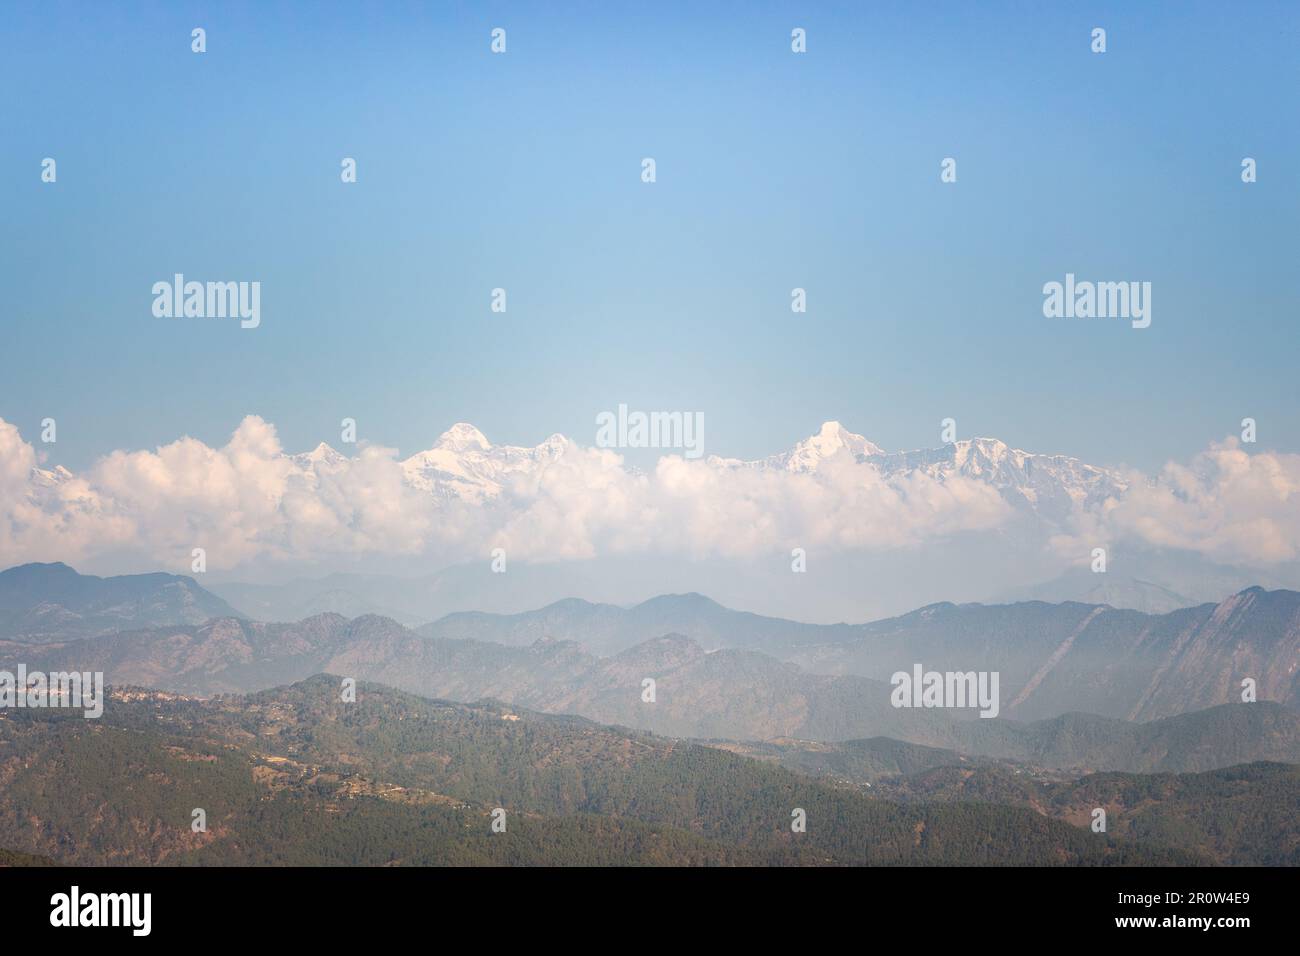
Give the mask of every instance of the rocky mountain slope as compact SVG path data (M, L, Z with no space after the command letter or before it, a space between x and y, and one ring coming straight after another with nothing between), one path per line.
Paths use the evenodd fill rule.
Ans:
M934 605L897 618L866 625L853 639L792 648L784 657L817 672L859 675L883 680L918 661L935 670L998 670L1006 697L1004 714L1032 720L1074 710L1132 720L1149 720L1241 700L1243 679L1255 680L1258 699L1300 706L1300 592L1250 588L1215 605L1205 605L1157 615L1084 604Z

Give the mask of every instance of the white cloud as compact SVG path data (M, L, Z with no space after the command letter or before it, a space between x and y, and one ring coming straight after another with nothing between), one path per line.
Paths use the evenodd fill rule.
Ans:
M1135 483L1122 500L1115 503L1103 517L1104 526L1120 537L1133 537L1153 546L1191 550L1226 563L1269 564L1292 560L1300 556L1300 455L1268 452L1249 454L1231 437L1196 456L1189 465L1167 463L1156 481Z
M880 550L913 546L948 532L995 527L1007 508L992 489L967 479L940 482L920 475L893 481L847 457L828 459L817 475L737 468L732 463L665 456L648 475L628 468L617 453L569 444L557 459L504 475L501 494L481 499L412 488L393 449L363 447L354 457L308 468L284 453L273 426L252 415L241 422L227 444L216 449L188 436L152 451L113 451L79 476L38 470L35 452L13 426L0 422L0 513L7 519L0 545L4 561L75 560L123 549L136 550L170 568L187 564L192 547L204 547L211 568L230 568L256 558L317 560L332 555L439 555L450 561L481 558L500 545L518 559L562 560L642 553L743 557L800 547Z
M81 474L39 469L36 453L13 426L0 420L0 562L78 560L130 550L166 568L185 568L192 548L205 547L210 568L232 568L257 559L319 561L335 556L432 556L444 562L485 559L493 547L505 547L511 559L553 561L644 554L739 558L786 554L794 547L834 552L915 549L963 532L995 531L1008 523L1013 510L993 486L977 478L910 471L887 474L846 452L827 456L812 471L754 467L722 460L664 456L649 474L633 470L613 451L565 445L563 454L497 475L492 495L465 495L456 481L417 488L393 449L363 446L352 458L306 463L285 454L272 424L250 415L219 449L187 437L150 451L113 451ZM1293 560L1300 537L1300 456L1244 452L1232 441L1213 446L1187 466L1169 464L1154 482L1136 475L1125 496L1075 514L1072 530L1053 542L1062 548L1125 537L1248 563Z

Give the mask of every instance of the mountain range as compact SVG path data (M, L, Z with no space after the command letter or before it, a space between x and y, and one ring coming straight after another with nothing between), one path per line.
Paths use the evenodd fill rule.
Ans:
M1081 603L935 604L899 617L860 625L812 625L730 610L698 594L662 596L627 609L570 600L520 615L453 614L418 629L427 636L526 645L542 638L577 641L599 654L614 653L657 635L677 632L709 648L757 649L814 673L885 680L919 662L934 670L995 670L1001 673L1005 715L1031 720L1075 710L1132 720L1149 720L1241 699L1241 680L1255 679L1258 697L1300 706L1300 592L1252 587L1221 601L1157 615Z
M269 624L226 618L199 625L167 626L60 643L0 643L0 668L103 671L110 683L139 685L189 695L252 692L324 672L376 682L418 694L468 702L488 698L544 712L581 715L597 721L686 738L749 740L797 739L832 742L879 736L960 752L1059 768L1187 771L1211 769L1253 760L1300 761L1300 713L1265 699L1253 704L1207 700L1198 683L1205 667L1167 666L1150 700L1173 709L1173 714L1141 723L1095 713L1118 699L1104 681L1085 702L1096 706L1076 709L1077 694L1038 721L1008 719L1011 702L1026 689L1009 679L1002 683L1003 717L983 721L968 711L894 708L887 681L851 673L816 673L763 652L730 646L708 652L697 640L679 634L650 638L605 658L594 655L577 642L543 637L526 646L420 634L385 618L320 615L292 624ZM1189 645L1195 661L1212 660L1214 641L1230 639L1217 635ZM859 638L842 644L849 659L869 658ZM800 653L824 660L832 644L800 645ZM1062 673L1086 666L1066 655L1053 663ZM642 695L646 678L655 680L655 700L648 703ZM1092 687L1082 670L1065 683ZM1058 612L1076 618L1089 612L1062 605ZM1145 692L1136 682L1127 688L1129 695ZM1180 694L1173 691L1177 681L1188 682ZM1036 609L1050 620L1049 606Z
M0 711L0 863L533 864L543 863L846 864L1168 863L1293 865L1297 862L1300 740L1297 674L1300 593L1249 588L1223 601L1158 615L1076 603L938 604L868 624L809 624L731 610L699 594L662 595L629 608L570 599L520 614L456 613L414 629L381 615L316 614L295 622L250 621L184 576L93 578L61 565L28 565L0 574L1 669L103 671L114 689L99 721L27 708ZM892 707L889 674L917 662L929 669L999 670L1002 715L986 721L967 711ZM788 831L789 803L833 824L803 842ZM509 807L511 839L491 833L489 817L495 807ZM1260 702L1238 702L1242 675L1255 678ZM341 678L361 681L357 705L340 701ZM1097 805L1112 818L1108 835L1087 830ZM196 805L209 815L207 833L188 829Z
M513 669L530 671L529 684L536 694L559 674L592 690L593 674L623 666L661 673L674 667L718 667L779 683L794 664L805 682L818 676L887 682L916 663L941 671L998 671L1003 715L1029 721L1076 711L1140 722L1241 700L1243 681L1254 680L1256 697L1300 707L1300 592L1251 587L1221 602L1156 615L1080 603L937 604L894 618L858 625L815 625L735 611L698 594L664 595L628 608L570 599L517 615L460 612L423 626L415 634L383 616L314 615L296 624L252 624L188 578L158 574L104 579L78 574L66 565L26 565L0 573L0 638L20 645L47 643L77 656L126 668L113 679L148 684L150 673L163 674L190 691L253 689L246 681L226 676L260 653L273 662L298 661L286 674L293 679L352 664L369 668L378 680L390 668L398 687L428 659L455 657L460 671L443 671L437 686L412 689L456 696L521 692L508 678ZM338 636L355 633L400 644L362 653L363 642ZM153 659L160 638L172 657L168 667ZM809 712L806 716L822 738L828 733ZM192 646L224 650L196 657ZM491 667L473 659L476 654L497 659ZM512 648L528 649L506 667ZM106 639L88 645L76 641L96 635ZM497 678L476 682L478 669ZM536 705L553 710L552 701L538 698Z
M992 486L1011 504L1057 522L1065 519L1075 505L1090 506L1124 493L1128 482L1117 473L1062 455L1035 454L1012 448L994 438L963 439L932 449L890 453L835 421L827 421L813 434L784 452L751 461L709 455L707 463L719 467L762 471L771 470L808 474L819 472L830 461L843 459L870 468L889 479L919 473L943 482L959 477L976 479ZM481 503L501 496L518 480L534 480L577 444L557 433L536 446L493 445L477 427L460 421L440 435L432 447L400 460L406 483L437 497ZM349 458L323 442L310 452L286 456L303 476L315 476L340 468Z

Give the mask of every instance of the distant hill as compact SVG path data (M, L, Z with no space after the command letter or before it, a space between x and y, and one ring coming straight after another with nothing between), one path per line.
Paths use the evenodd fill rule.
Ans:
M836 742L786 738L762 742L710 741L711 745L775 762L794 770L856 783L870 783L891 775L910 774L940 767L999 768L1033 774L1042 771L1078 773L1104 770L1134 773L1199 772L1259 761L1300 763L1300 714L1274 702L1232 704L1141 724L1075 713L1029 723L999 720L954 722L930 735L937 745L923 745L882 736Z
M784 652L802 645L849 641L862 634L861 626L808 624L728 609L699 593L662 595L628 608L568 598L537 610L511 615L472 612L454 613L416 629L430 637L479 640L510 645L529 645L542 638L575 641L597 655L614 654L652 638L674 633L690 637L707 649L730 648Z
M1050 816L1080 825L1088 820L1093 807L1106 807L1109 833L1141 843L1176 846L1210 854L1218 864L1300 866L1300 767L1273 763L1257 763L1201 773L1140 775L1108 773L1090 776L1071 784L1045 786L1046 810Z
M440 575L412 578L337 573L314 579L296 579L278 584L227 582L213 584L210 590L257 620L277 622L295 621L325 613L335 613L350 618L372 614L390 617L405 625L412 626L429 619L422 611L446 586L440 585Z
M796 772L843 783L870 787L890 778L900 777L935 768L974 768L1004 765L1025 772L1024 765L985 756L970 756L945 748L921 745L882 736L838 742L811 741L787 738L765 741L708 740L700 742L726 751L778 764Z
M355 703L341 702L339 679L322 676L255 695L195 701L124 689L114 696L99 721L23 709L0 716L0 843L71 864L291 864L324 865L458 864L1073 865L1206 863L1201 852L1102 836L1021 807L884 801L708 747L493 705L468 706L426 699L362 683ZM492 810L506 810L507 832L491 832ZM191 832L194 807L206 811L207 832ZM794 809L806 812L807 833L791 832Z
M780 741L763 744L711 743L717 747L764 760L887 800L972 803L1023 806L1083 828L1090 825L1094 808L1105 808L1108 832L1145 844L1167 845L1208 854L1220 865L1300 865L1300 764L1257 761L1199 773L1096 773L1084 776L1011 761L965 755L881 738L827 745L804 741Z
M1176 846L1211 855L1217 864L1300 866L1300 765L1273 763L1253 763L1201 773L1175 774L1100 773L1072 780L1044 780L1005 768L985 766L973 769L955 767L937 768L875 783L873 791L886 798L930 802L946 800L1020 805L1079 826L1088 826L1094 807L1107 810L1107 832L1143 843Z
M1153 615L1208 603L1217 604L1225 598L1254 586L1261 586L1269 590L1295 588L1297 579L1296 562L1285 562L1266 568L1245 568L1219 564L1204 556L1191 552L1162 549L1132 549L1130 545L1112 549L1108 554L1110 566L1106 573L1095 573L1087 566L1069 569L1049 580L1006 588L983 602L994 604L1034 601L1106 604L1115 608L1136 610Z
M1017 588L1008 596L1008 602L1041 601L1052 603L1074 602L1097 605L1104 604L1115 608L1136 610L1148 614L1162 614L1203 603L1155 582L1115 573L1097 574L1085 568L1070 571L1051 581L1036 586ZM1223 588L1223 594L1231 594L1242 588Z
M158 573L103 578L79 573L63 563L22 565L0 572L0 639L28 642L41 642L90 637L121 630L163 625L196 624L218 617L240 617L239 613L226 602L203 589L190 577Z
M1125 771L1138 773L1205 771L1248 762L1266 760L1300 763L1300 713L1272 702L1229 704L1143 723L1134 723L1082 714L1068 714L1036 722L978 721L958 725L951 746L965 753L1010 759L1049 767Z

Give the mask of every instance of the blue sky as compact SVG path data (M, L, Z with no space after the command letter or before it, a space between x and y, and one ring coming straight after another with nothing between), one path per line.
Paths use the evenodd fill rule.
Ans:
M755 458L784 448L834 418L889 449L939 445L939 420L956 417L960 436L993 435L1020 447L1148 468L1183 459L1256 417L1261 449L1300 450L1298 347L1300 13L1294 4L142 4L17 2L0 12L0 176L3 361L0 414L34 440L46 415L60 422L50 461L77 468L113 448L149 448L185 434L219 445L249 412L273 422L290 451L337 439L340 418L355 417L363 439L416 452L456 420L473 421L496 443L534 444L557 431L591 444L596 413L618 406L703 412L707 453ZM1065 275L1153 283L1153 325L1044 319L1041 286ZM154 318L150 286L178 271L191 278L262 282L262 325ZM341 157L358 159L359 183L339 182ZM790 313L790 288L808 289L808 314ZM508 54L489 53L489 30L508 30ZM958 183L940 184L939 161L957 158ZM789 52L793 26L808 30L808 54ZM1108 53L1089 52L1092 27L1108 29ZM489 311L490 289L508 289L508 313ZM1243 156L1258 160L1259 182L1239 181ZM57 158L58 183L39 182L43 157ZM207 29L208 53L190 53L192 27ZM639 181L644 156L657 159L658 182Z

